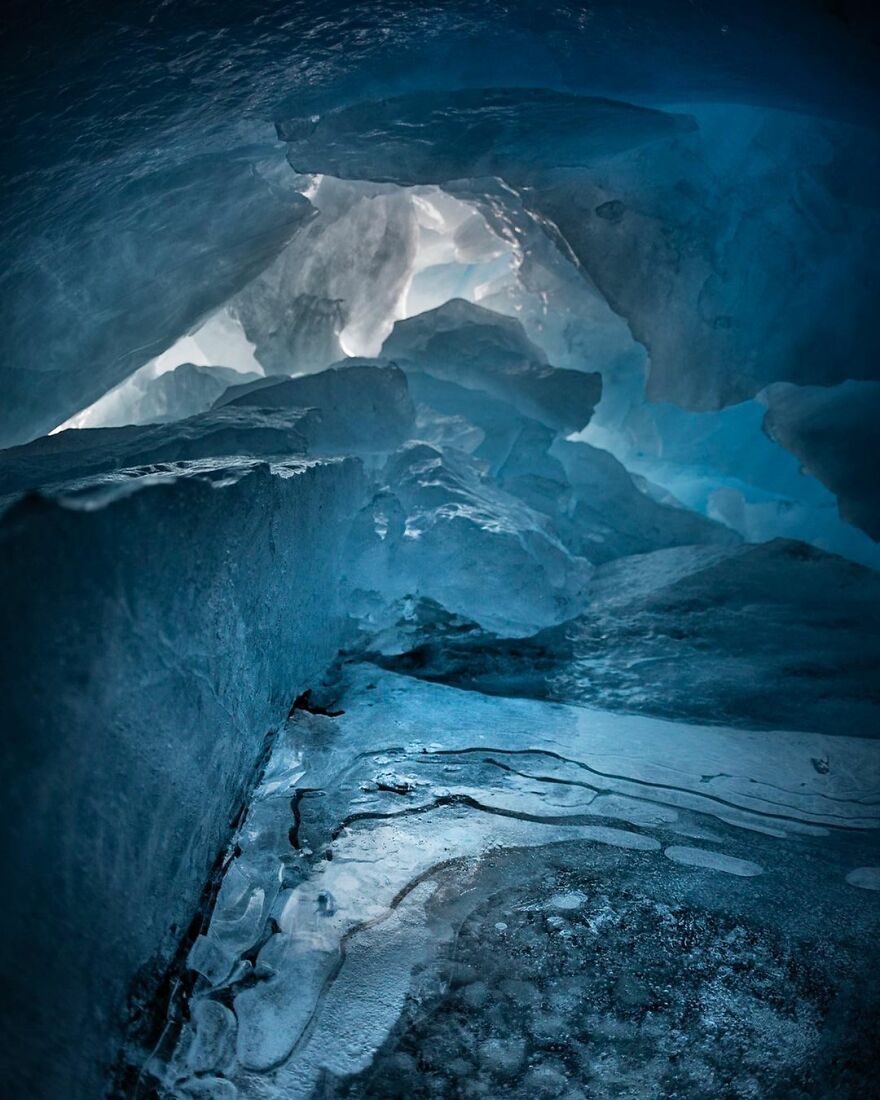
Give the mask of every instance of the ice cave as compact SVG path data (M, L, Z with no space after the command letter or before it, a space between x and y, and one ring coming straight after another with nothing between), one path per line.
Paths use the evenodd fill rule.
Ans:
M14 1100L861 1100L880 1095L880 17L868 0L9 0L0 33L4 149L0 217L0 740L3 822L0 928L0 1093Z

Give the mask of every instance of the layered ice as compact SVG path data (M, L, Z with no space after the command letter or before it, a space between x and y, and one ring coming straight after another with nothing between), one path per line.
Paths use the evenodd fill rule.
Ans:
M601 379L597 374L556 368L549 364L544 353L528 339L520 322L461 299L454 299L435 309L397 322L382 348L383 356L468 389L477 389L510 402L521 412L557 430L577 431L585 428L601 395Z
M70 429L0 453L0 498L36 488L48 488L101 475L135 478L151 472L172 471L176 463L232 456L261 457L388 453L409 437L415 415L403 373L391 365L353 362L305 378L283 380L273 376L224 388L217 407L174 422L115 428Z

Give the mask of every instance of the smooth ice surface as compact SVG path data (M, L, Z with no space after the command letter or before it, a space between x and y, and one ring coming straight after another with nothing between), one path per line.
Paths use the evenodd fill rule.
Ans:
M854 738L834 742L844 767L836 776L818 775L809 762L830 743L817 735L778 732L772 737L716 727L697 727L524 701L495 700L380 672L365 665L346 670L335 718L296 715L277 742L238 842L199 955L220 954L227 960L222 972L201 971L191 1007L232 1000L234 1019L193 1011L166 1063L158 1056L149 1066L173 1095L189 1096L193 1070L221 1075L239 1097L309 1097L319 1085L365 1071L402 1011L416 970L425 971L455 935L455 910L438 901L452 889L469 911L484 897L483 876L497 894L515 885L496 870L503 853L562 844L588 863L603 848L617 849L616 863L665 857L684 866L697 888L712 891L717 876L738 878L747 892L757 877L805 875L830 896L818 903L850 912L836 838L852 837L862 851L879 819L867 806L880 778L877 746ZM595 902L580 890L552 893L525 908L545 912L550 933L572 936L570 914ZM524 1057L504 1053L513 1041L499 1035L485 1059L516 1087L525 1072ZM478 1013L487 996L474 975L463 978L465 1014ZM649 996L635 980L619 978L616 997L631 1010ZM762 837L762 866L739 855L749 834ZM506 936L513 914L494 924ZM748 892L732 906L749 909ZM700 847L682 841L682 836L700 837Z
M860 867L849 872L846 877L846 881L851 885L862 889L875 891L880 890L880 867Z
M706 849L679 845L671 845L664 849L664 855L675 862L688 866L712 870L741 877L753 877L763 873L763 869L756 863L740 859Z

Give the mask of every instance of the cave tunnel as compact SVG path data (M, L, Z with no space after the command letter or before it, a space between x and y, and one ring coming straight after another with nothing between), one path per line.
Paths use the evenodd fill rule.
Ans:
M880 328L880 22L872 4L840 0L327 0L11 1L2 33L3 131L0 292L0 755L4 818L0 953L3 1093L14 1100L533 1100L842 1100L877 1096L880 1042Z

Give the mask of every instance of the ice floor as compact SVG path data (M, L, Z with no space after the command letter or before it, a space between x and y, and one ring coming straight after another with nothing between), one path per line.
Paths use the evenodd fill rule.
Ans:
M875 1083L870 1058L880 1008L860 974L875 968L880 917L880 880L874 831L880 822L880 756L876 742L840 736L697 726L556 703L490 697L354 664L348 664L323 703L329 715L298 708L277 736L251 806L231 846L213 911L206 912L152 1055L139 1074L135 1095L187 1098L424 1097L803 1097L870 1095Z

